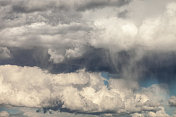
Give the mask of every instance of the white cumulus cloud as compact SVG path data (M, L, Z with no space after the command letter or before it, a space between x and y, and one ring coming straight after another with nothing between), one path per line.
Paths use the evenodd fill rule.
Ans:
M97 112L112 111L118 113L131 113L145 111L159 111L162 106L162 100L164 100L163 94L167 95L166 90L162 88L158 85L154 85L148 88L142 88L142 91L135 92L132 90L139 90L139 87L134 87L134 84L138 84L135 82L130 82L131 85L128 85L129 80L121 79L110 79L109 84L109 89L104 85L103 78L99 73L91 73L80 71L73 73L51 74L36 67L22 67L9 65L5 65L0 67L0 104L7 104L19 106L34 107L40 107L53 106L58 103L54 102L63 102L63 108L67 108L73 110L77 110L81 112Z

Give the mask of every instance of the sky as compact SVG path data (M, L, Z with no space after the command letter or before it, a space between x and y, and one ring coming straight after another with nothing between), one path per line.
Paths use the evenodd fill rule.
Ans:
M176 0L67 0L0 0L0 117L82 117L172 117L176 117L176 43Z

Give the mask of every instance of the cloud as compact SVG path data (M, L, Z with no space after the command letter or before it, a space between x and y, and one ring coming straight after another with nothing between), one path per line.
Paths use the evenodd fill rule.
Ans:
M172 117L167 114L166 113L164 109L165 108L161 108L161 110L156 112L150 112L150 111L146 113L136 113L132 114L132 117Z
M176 97L175 96L171 96L169 100L169 104L172 106L176 106Z
M65 117L69 117L67 116L72 117L84 117L82 116L87 117L96 117L97 115L80 114L76 113L78 114L63 112L56 112L58 111L55 112L51 110L50 109L50 114L49 112L45 113L39 113L41 112L36 113L36 110L33 108L20 108L18 109L24 113L17 115L20 116L21 115L23 117L23 116L28 117L32 117L30 116L35 117L33 116L38 117L59 117L57 116Z
M36 67L24 67L5 65L0 67L1 74L0 81L1 86L0 91L0 104L8 104L17 106L36 107L49 107L56 106L57 102L63 102L62 108L66 108L72 110L80 112L91 112L89 113L98 112L113 112L121 114L124 113L131 113L145 111L159 111L161 106L164 99L163 95L167 95L166 91L159 86L160 85L155 85L148 88L142 88L142 90L138 92L134 92L133 90L137 90L139 87L136 86L137 82L130 82L131 85L127 85L129 81L122 79L110 79L109 84L109 89L104 85L102 76L98 73L91 73L80 71L75 73L59 74L51 74ZM74 99L72 98L74 95Z
M1 111L0 114L1 117L9 117L9 113L5 111Z
M147 72L148 73L160 72L162 70L163 73L174 71L175 61L174 63L175 55L175 44L174 46L175 38L175 7L175 3L170 3L163 12L162 12L155 17L147 17L143 19L141 24L136 24L132 19L128 18L129 13L128 6L119 7L121 6L114 7L113 5L124 3L127 5L128 3L124 1L113 1L107 2L106 0L102 1L97 1L97 4L103 4L100 2L104 2L105 4L96 9L93 5L88 9L89 4L94 4L95 1L89 1L83 2L77 1L73 1L69 3L62 1L48 1L45 3L38 1L29 0L31 1L16 1L1 2L2 4L0 20L2 20L0 32L0 46L9 50L3 50L1 64L13 64L23 66L25 65L30 66L36 66L47 69L56 73L75 71L81 68L85 68L89 71L102 71L115 72L127 78L127 77L136 79ZM25 8L25 11L13 11L14 5ZM126 14L126 18L117 17L117 13L122 13L122 11L128 11ZM85 6L84 10L80 11L74 9L81 7L79 6ZM39 7L31 5L32 4L39 4ZM129 1L131 6L134 3ZM151 2L147 3L151 5ZM58 5L64 6L64 8ZM25 4L29 2L30 4Z
M127 21L122 20L115 17L112 18L100 19L94 22L95 26L95 27L97 31L93 32L92 37L90 43L93 46L97 48L105 48L110 50L116 52L124 50L128 50L129 48L133 48L133 46L135 46L136 37L138 30L136 26L134 24Z
M129 50L130 49L140 47L148 50L157 51L175 51L175 47L174 47L173 43L175 40L175 32L171 30L175 30L175 8L174 10L175 3L170 3L172 4L169 4L166 10L163 14L158 17L154 18L146 18L140 26L135 25L134 23L127 19L120 19L116 17L107 18L103 18L95 20L94 23L96 32L93 32L93 36L91 42L90 42L93 46L103 48L107 48L112 50L113 51Z
M167 100L167 85L165 88L160 84L151 86L143 89L138 82L145 82L142 80L154 79L158 82L167 83L169 88L171 83L175 81L175 62L176 50L175 46L176 12L176 3L171 0L166 1L160 0L153 1L109 0L86 0L72 0L69 2L62 0L53 0L39 1L31 0L17 1L8 0L4 1L0 1L0 59L1 69L0 93L4 96L0 96L0 103L11 104L19 106L36 107L45 107L53 105L51 104L63 103L62 108L86 113L103 112L114 112L120 115L123 113L135 116L169 116L164 112L162 100ZM118 74L121 78L110 79L109 84L109 90L103 83L103 79L98 72L104 71ZM174 97L170 97L169 103L174 106ZM76 72L76 70L85 68L85 72ZM55 74L51 74L41 69L46 69ZM5 65L5 64L20 65L18 66ZM20 66L32 66L30 67L18 67ZM70 98L74 96L75 100Z
M0 44L5 47L29 48L40 47L48 49L48 54L52 57L48 60L56 64L61 63L65 60L70 59L78 58L84 55L84 53L88 52L87 46L95 48L101 48L110 51L110 54L115 55L117 52L133 50L135 51L139 49L144 51L140 53L145 55L145 51L167 51L165 52L175 51L175 47L173 43L175 40L174 34L176 33L172 30L175 30L175 11L174 7L175 3L170 3L167 8L165 12L157 17L144 19L142 25L137 25L130 19L123 19L117 17L117 13L121 13L123 11L128 11L124 8L119 8L119 7L127 4L131 1L121 0L114 0L107 2L106 0L102 1L91 1L81 2L81 0L73 1L69 3L62 1L48 1L48 0L44 3L40 1L35 1L32 0L28 1L16 1L1 2L3 7L0 11L2 12L1 19L3 23L0 30L1 40ZM91 9L84 11L80 12L75 10L58 10L64 7L60 6L64 6L72 9L72 7L76 8L83 7L83 9ZM100 9L92 10L93 7L97 8L96 5L101 7ZM112 12L113 8L117 10L117 12ZM115 8L110 7L114 5L118 7ZM97 17L97 14L100 14L100 17ZM109 6L108 8L104 6Z
M90 1L82 2L84 4L82 4L76 9L83 11L81 10L85 11L84 10L94 9L106 7L119 7L127 4L131 2L131 0L109 0L111 1L105 0L96 0L98 1L88 0Z
M68 3L63 0L55 1L57 0L45 0L45 2L39 1L30 0L28 1L16 1L18 2L10 1L8 4L8 2L1 2L2 5L6 5L9 4L10 3L12 6L12 10L16 12L28 13L35 12L39 12L49 10L54 7L59 9L62 10L69 10L73 9L75 10L82 11L87 10L100 8L107 7L119 7L127 4L132 1L130 0L109 0L111 1L105 0L100 0L96 1L90 0L85 1L81 0L72 0L72 1Z
M7 59L11 58L11 54L9 49L6 47L0 47L0 59Z
M82 52L83 54L85 50L80 48L85 48L81 45L87 43L83 40L79 40L88 32L84 31L83 32L84 28L81 28L81 23L80 26L76 24L64 25L58 25L58 27L47 25L49 24L43 23L34 23L34 24L26 26L16 27L18 28L12 28L6 29L0 32L2 36L1 41L2 44L10 47L27 48L31 48L39 46L44 48L48 48L48 50L54 49L54 51L57 51L56 54L60 54L63 56L68 57L68 58L81 56ZM10 40L7 43L6 39ZM66 34L64 33L65 31L66 33ZM50 51L49 55L51 53Z
M97 6L101 6L103 8L109 6L119 7L126 4L131 1L125 0L113 0L109 2L105 0L96 2L91 0L86 1L78 0L74 0L69 3L61 0L57 1L53 0L50 1L46 0L45 2L32 0L26 1L13 1L10 0L6 1L1 1L2 8L0 10L1 14L0 21L2 21L1 26L0 34L1 36L1 40L0 45L10 47L27 48L31 48L41 46L49 50L53 50L57 54L65 59L79 57L86 51L84 46L88 44L89 35L89 31L93 30L89 22L85 22L82 18L82 13L77 9L93 9ZM57 59L52 61L58 63ZM94 6L92 5L97 4Z

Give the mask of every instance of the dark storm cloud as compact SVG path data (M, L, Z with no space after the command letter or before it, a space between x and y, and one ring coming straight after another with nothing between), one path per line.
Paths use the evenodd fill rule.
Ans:
M11 54L9 49L6 47L0 47L0 60L3 59L7 59L11 58Z
M45 2L30 0L20 0L16 1L10 0L1 0L0 3L1 6L8 6L10 7L12 12L25 13L29 13L38 11L41 12L39 11L44 11L49 9L55 6L56 1L54 0L48 1L50 0L45 0Z
M92 9L94 9L106 7L119 7L127 4L132 1L130 0L99 0L93 1L95 0L92 0L88 1L84 4L80 5L77 9L77 10L82 11Z
M138 68L142 68L144 69L144 73L143 71L142 73L144 77L144 79L148 79L153 80L149 78L153 78L155 79L159 82L163 83L167 83L169 84L173 82L175 82L176 78L176 61L175 63L176 53L174 52L169 52L167 53L151 53L147 55L147 54L143 57L144 58L137 63Z
M6 0L2 0L1 2L0 0L0 5L3 6L10 6L13 13L14 12L21 13L25 13L40 12L53 9L66 10L71 10L69 11L76 10L81 11L93 9L97 8L110 7L119 7L127 4L131 2L131 0L96 0L98 1L90 0L85 1L81 0L73 0L69 2L67 2L63 0L46 0L43 2L44 1L27 0L20 0L16 1L10 0L4 1Z
M54 64L51 62L49 62L50 55L48 53L46 48L44 48L34 47L33 49L29 49L13 48L9 48L9 49L11 52L11 58L2 60L0 62L1 65L9 64L13 65L26 66L37 66L41 68L46 69L53 73L57 73L66 72L64 73L70 72L74 72L77 70L81 69L86 68L87 71L92 71L90 72L97 71L103 71L116 72L114 71L113 71L113 67L110 65L112 64L108 57L108 52L101 49L89 48L87 52L82 56L78 58L72 59L67 59L63 61L64 62L58 64Z
M1 15L0 17L1 25L0 23L0 28L5 28L9 27L18 26L29 24L37 22L45 22L52 25L62 24L74 22L82 22L81 16L81 12L79 11L89 10L97 8L112 7L119 7L127 4L131 1L129 0L100 0L96 1L92 0L85 1L79 0L73 0L69 2L68 2L61 0L58 1L54 0L37 1L33 0L20 0L16 1L10 0L2 0L1 2L0 0L0 4L2 7L0 10Z
M100 49L90 48L80 57L72 59L68 59L61 63L53 65L52 67L53 71L54 72L56 73L60 71L65 72L70 72L85 68L86 71L95 72L103 71L112 72L116 72L113 67L112 64L112 63L109 58L108 52L106 50Z
M126 18L128 13L128 12L129 11L125 10L123 11L119 13L118 12L118 17L122 18Z
M9 49L11 52L11 58L2 60L0 62L1 65L9 64L13 65L26 66L38 66L42 68L46 67L49 63L47 62L49 58L49 55L47 53L47 49L43 48L35 47L33 49L29 49L15 48L9 48Z
M10 4L11 4L11 0L1 0L0 2L0 6L6 6Z
M157 75L162 72L167 74L168 76L170 72L175 73L175 55L170 54L166 55L162 53L157 55L153 54L149 55L142 51L140 56L137 53L136 48L141 48L135 43L138 43L155 52L166 50L166 53L171 50L172 42L174 42L174 32L169 31L175 27L167 27L167 23L165 21L167 17L171 17L170 23L174 22L172 15L174 10L172 6L167 8L168 13L165 13L169 16L162 15L162 20L156 20L157 24L163 24L161 28L159 25L151 24L155 21L148 20L139 27L132 23L122 19L127 16L128 10L125 9L118 11L118 17L123 18L119 20L116 16L108 19L104 18L100 20L95 16L91 16L90 14L96 12L96 10L107 8L119 8L122 6L127 5L132 1L128 0L96 0L98 1L90 0L86 1L78 0L74 0L70 2L63 1L47 0L45 2L32 0L26 1L14 1L10 0L8 1L1 1L0 18L1 23L0 26L1 29L0 34L0 46L2 47L0 55L3 60L2 64L12 64L33 66L36 65L47 69L47 65L53 72L68 72L77 70L81 68L85 68L89 71L104 71L120 73L128 71L129 74L126 77L132 76L132 74L137 75L144 72ZM168 44L163 41L166 37L171 37L171 41L168 41ZM36 57L36 51L43 53L42 57ZM90 11L89 17L85 19L84 15ZM162 34L160 35L151 35L155 31L154 29L158 29L155 34ZM155 40L155 37L163 40ZM90 48L86 47L90 44ZM18 48L13 50L12 48ZM165 59L164 56L168 56ZM4 60L5 57L8 60ZM150 27L155 26L155 28ZM39 48L44 48L43 50Z
M21 13L25 13L29 14L27 13L39 12L43 12L49 10L57 9L58 10L66 10L64 11L70 10L71 12L71 8L73 11L74 5L75 4L68 4L65 2L61 0L58 1L54 0L45 0L45 2L41 1L29 0L20 1L22 0L16 2L12 2L11 7L12 7L12 11L14 12Z
M77 71L77 70L85 68L86 71L95 72L108 72L114 74L118 74L127 78L138 77L142 80L153 78L153 77L162 83L171 83L175 81L176 75L175 77L176 69L175 70L176 62L175 63L176 54L170 53L170 54L166 56L166 53L150 53L145 56L141 59L137 61L131 66L129 66L131 61L134 57L135 56L134 51L124 51L115 54L119 57L118 58L115 63L111 61L110 54L108 50L101 49L97 49L92 47L87 48L85 53L81 56L76 58L68 58L63 61L59 63L55 64L53 62L49 61L50 57L47 48L34 47L33 49L29 48L30 49L14 48L9 48L10 54L10 58L8 59L1 59L0 64L3 65L7 64L23 66L37 66L43 69L45 69L53 73L60 73L65 72L63 73L73 72ZM128 71L128 75L126 75L126 71Z

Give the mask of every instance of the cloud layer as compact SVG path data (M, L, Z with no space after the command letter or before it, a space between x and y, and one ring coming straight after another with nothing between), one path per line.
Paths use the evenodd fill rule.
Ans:
M76 110L80 112L86 112L90 113L99 112L112 112L120 114L127 113L137 113L142 111L146 112L150 111L155 112L160 110L162 106L162 101L167 97L163 97L163 95L167 96L167 90L166 90L158 85L154 85L148 88L142 88L140 91L137 82L134 82L122 79L109 79L109 88L106 87L103 82L103 77L98 73L90 73L82 71L79 71L76 73L58 74L54 75L40 69L36 67L22 67L7 65L0 67L1 74L0 81L0 95L1 93L0 102L2 104L8 104L17 106L38 107L50 107L57 106L58 102L63 103L62 108L66 108L72 110Z
M32 63L37 66L42 67L44 63L49 63L57 65L71 61L70 67L74 65L74 60L87 59L87 55L91 52L92 49L100 49L107 52L104 56L99 54L100 58L107 55L101 64L108 68L112 69L116 68L118 72L119 66L118 62L122 63L119 58L119 53L124 52L134 51L134 54L129 53L130 63L134 63L139 61L148 55L148 53L175 53L175 31L176 26L175 21L176 16L175 11L176 11L174 2L167 5L162 13L161 13L155 17L143 18L140 24L136 24L131 17L132 14L128 10L128 5L137 5L138 3L127 0L112 0L108 1L104 0L93 1L89 0L84 2L80 0L74 0L68 3L61 0L57 1L52 0L50 1L46 0L46 2L30 0L31 1L13 1L9 0L0 2L1 6L0 13L1 11L0 21L2 22L0 27L0 42L1 48L0 57L3 61L2 64L16 64L15 59L17 51L14 53L13 49L16 48L19 50L29 50L30 51L35 48L38 51L45 54L44 56L40 55L32 59L39 59L36 61L41 61L41 58L46 61L41 65ZM122 13L126 10L126 18L118 17L118 14ZM87 67L86 62L75 64L79 66ZM36 53L31 52L29 62ZM108 62L115 65L104 65L104 64ZM97 53L92 53L93 59ZM18 56L22 53L19 52ZM131 65L127 68L130 69ZM22 61L19 60L18 63ZM14 62L7 62L12 61Z
M83 113L104 113L116 114L114 116L151 117L170 117L165 111L166 105L175 108L175 96L176 92L174 91L176 74L176 49L175 45L176 39L176 4L174 0L149 0L145 1L129 0L72 0L68 2L63 0L22 0L15 1L13 0L0 0L0 83L0 104L31 107L64 109L71 111ZM101 72L109 72L112 77L109 81L101 76ZM8 116L8 112L2 111L0 116ZM150 82L148 86L143 86L146 82ZM29 111L26 116L31 116Z

